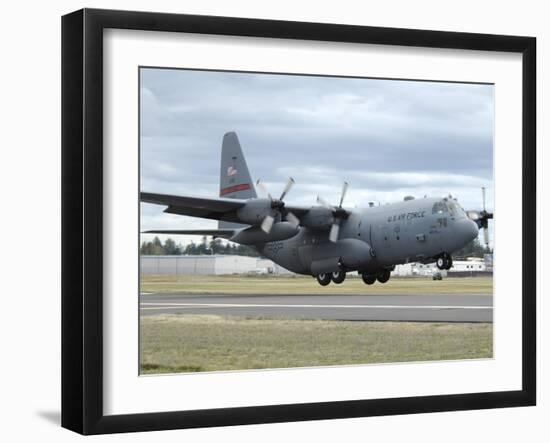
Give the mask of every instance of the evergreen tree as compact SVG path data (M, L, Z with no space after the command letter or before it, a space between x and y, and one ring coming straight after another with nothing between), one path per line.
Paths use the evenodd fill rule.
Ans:
M168 238L165 242L163 247L164 249L164 254L169 255L181 255L182 251L180 245L176 244L175 241L170 238Z
M199 244L191 242L184 247L169 237L164 243L156 236L152 241L142 241L140 248L140 255L210 255L214 254L235 255L240 255L256 257L260 255L255 248L245 245L240 245L230 242L225 243L219 238L208 241L207 237L203 236Z
M484 254L492 253L491 249L480 244L478 238L476 238L461 249L452 254L454 257L459 258L476 257L483 258Z
M156 235L149 247L150 249L150 255L164 255L164 249L162 243L159 238Z

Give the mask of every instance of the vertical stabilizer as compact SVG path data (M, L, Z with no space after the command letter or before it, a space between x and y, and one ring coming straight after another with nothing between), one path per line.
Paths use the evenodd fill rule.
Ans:
M220 178L220 197L245 199L258 197L253 184L236 132L228 132L223 136L221 155ZM221 220L219 223L219 229L232 228L240 228L248 226L235 223L226 222Z

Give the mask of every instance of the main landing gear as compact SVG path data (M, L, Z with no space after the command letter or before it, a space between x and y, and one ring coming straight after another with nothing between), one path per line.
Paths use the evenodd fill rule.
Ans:
M391 271L388 269L384 269L382 270L376 274L372 274L362 273L361 275L364 283L368 285L370 285L374 284L377 279L380 283L385 283L389 280L391 275Z
M386 269L383 269L377 276L377 280L381 283L386 283L390 278L390 270Z
M440 254L436 259L436 265L439 270L447 270L451 269L453 262L452 263L452 258L449 254L445 253Z
M331 274L329 273L321 273L323 274L318 274L316 278L317 278L318 283L322 286L327 286L331 281Z
M316 276L318 283L323 286L327 286L331 281L335 283L336 284L340 284L345 280L346 276L346 272L344 271L335 271L337 272L327 273L323 273Z
M368 285L371 285L375 283L377 276L374 274L361 273L363 281L363 282Z
M332 282L336 284L340 284L345 281L346 275L346 271L337 271L330 273L322 273L317 275L316 278L318 282L321 286L327 286ZM362 280L365 284L370 285L374 284L377 280L381 283L386 283L390 279L391 273L391 269L382 269L377 273L373 274L361 273Z
M345 280L346 276L346 272L344 271L336 271L338 272L333 272L331 275L331 279L334 283L339 284L340 284Z

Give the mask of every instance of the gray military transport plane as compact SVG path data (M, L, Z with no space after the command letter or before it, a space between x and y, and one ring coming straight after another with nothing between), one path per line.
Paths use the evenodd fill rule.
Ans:
M142 202L168 206L163 212L203 218L219 220L218 229L183 230L153 230L146 233L212 236L255 247L259 253L292 272L314 276L323 287L331 282L342 283L348 271L358 271L368 286L377 280L381 283L387 282L395 265L411 262L435 263L439 269L450 269L452 265L452 253L460 249L479 235L477 230L484 227L486 244L488 220L494 216L485 210L465 212L454 198L421 198L405 197L404 201L380 206L370 205L362 209L347 209L342 206L348 186L344 184L338 205L332 205L318 197L318 205L309 207L284 204L284 199L294 182L291 177L279 198L273 198L258 180L257 185L268 197L258 198L236 134L231 132L224 134L222 145L219 198L179 196L141 192L140 197ZM485 208L485 193L483 188L483 205Z

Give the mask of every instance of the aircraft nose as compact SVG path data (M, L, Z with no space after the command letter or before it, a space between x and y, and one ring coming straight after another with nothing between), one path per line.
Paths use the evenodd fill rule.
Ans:
M477 237L479 233L479 229L477 224L473 221L468 219L463 221L462 231L465 238L468 242L471 241Z

